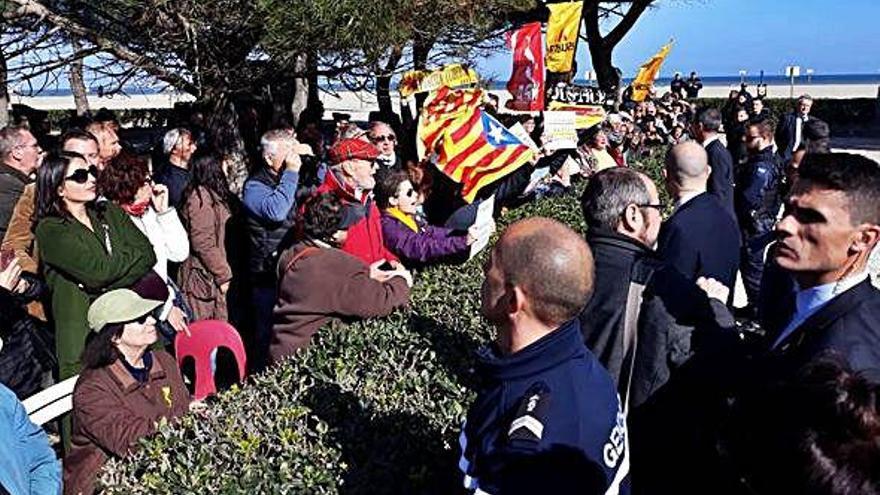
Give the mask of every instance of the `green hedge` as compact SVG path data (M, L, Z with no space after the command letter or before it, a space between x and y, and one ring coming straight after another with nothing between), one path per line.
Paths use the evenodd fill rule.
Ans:
M175 425L165 425L125 462L109 462L100 478L108 494L182 493L456 493L461 479L457 471L459 429L473 395L473 352L493 335L479 316L479 297L485 253L460 266L435 266L418 274L410 307L385 318L347 324L335 323L322 329L305 352L221 395L204 418L187 417ZM499 228L523 218L540 215L555 218L584 233L585 229L576 194L541 201L510 211L499 222ZM648 162L652 175L657 176L657 161Z

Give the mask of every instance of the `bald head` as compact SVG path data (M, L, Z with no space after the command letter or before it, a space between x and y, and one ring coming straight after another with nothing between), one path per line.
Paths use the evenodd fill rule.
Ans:
M674 146L667 152L665 163L667 178L680 188L691 190L705 190L709 175L708 156L703 146L691 141L687 141Z
M535 317L546 325L559 325L577 316L583 308L593 289L593 257L587 244L577 233L557 221L545 218L535 217L515 223L507 228L492 251L495 268L500 270L505 284L510 287L519 287L526 295Z

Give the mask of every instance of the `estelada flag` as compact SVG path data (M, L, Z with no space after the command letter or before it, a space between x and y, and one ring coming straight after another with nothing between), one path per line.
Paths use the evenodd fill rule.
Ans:
M631 84L633 91L631 97L633 101L640 102L646 98L650 91L663 63L668 55L671 49L673 42L672 40L665 45L651 58L641 66L635 79Z
M483 101L484 93L480 88L454 90L444 86L431 93L423 106L420 116L417 135L417 141L418 155L420 160L434 151L437 144L443 137L445 130L451 126L456 118L464 114L468 114L476 109Z
M575 129L588 129L603 122L606 118L606 113L604 109L601 105L589 105L569 104L556 101L551 101L547 109L551 111L572 111L576 113L575 124Z
M572 62L575 56L582 11L583 1L546 4L550 11L547 30L546 43L547 47L546 54L546 69L551 72L560 73L570 72L572 68Z
M509 42L513 51L513 67L510 79L507 84L507 88L513 97L504 105L509 109L521 111L542 111L544 104L544 70L543 47L540 21L524 25L510 34Z
M455 181L462 184L462 196L468 203L472 203L480 189L513 172L533 158L534 153L529 147L489 114L478 108L472 112L459 116L444 132L444 138L440 146L437 167L446 175Z

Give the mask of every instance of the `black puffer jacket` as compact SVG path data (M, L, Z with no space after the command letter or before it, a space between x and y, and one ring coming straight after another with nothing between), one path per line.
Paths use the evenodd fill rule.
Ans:
M35 276L23 272L22 278L28 281L30 288L23 294L15 294L0 286L0 338L4 342L0 351L0 382L15 392L19 399L24 399L39 391L43 373L54 365L54 357L51 350L54 349L53 337L44 323L28 315L25 305L41 296L45 290L45 284Z

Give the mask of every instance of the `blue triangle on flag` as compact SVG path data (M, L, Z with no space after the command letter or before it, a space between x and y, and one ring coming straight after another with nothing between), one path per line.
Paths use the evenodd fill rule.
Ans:
M511 145L523 145L523 143L503 125L485 111L481 111L483 131L489 144L495 147Z

